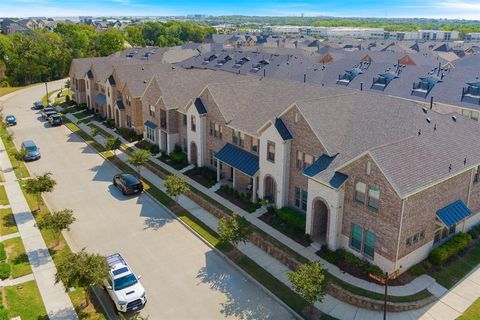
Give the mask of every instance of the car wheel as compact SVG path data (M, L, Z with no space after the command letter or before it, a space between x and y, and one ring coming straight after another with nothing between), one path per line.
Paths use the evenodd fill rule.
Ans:
M116 188L117 186L117 184L115 180L113 180L113 184Z

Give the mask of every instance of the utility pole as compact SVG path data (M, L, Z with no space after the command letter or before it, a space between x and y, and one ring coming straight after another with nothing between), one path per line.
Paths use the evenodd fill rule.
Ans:
M46 80L45 84L46 92L46 101L47 107L49 106L49 102L48 87L48 83Z
M387 318L387 298L388 286L388 282L389 276L387 271L385 274L385 286L384 303L384 314L383 319L386 320Z

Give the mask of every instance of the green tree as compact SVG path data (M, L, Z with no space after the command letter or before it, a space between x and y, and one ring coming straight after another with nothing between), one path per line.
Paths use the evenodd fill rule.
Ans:
M175 197L175 200L178 204L178 196L183 193L187 192L190 188L188 184L185 181L185 180L180 177L176 175L172 175L168 176L164 183L165 188L167 189L166 192L169 196L174 197Z
M57 264L56 283L62 281L66 289L73 287L80 287L85 290L86 300L86 305L88 306L90 302L90 288L93 286L102 286L104 278L108 277L109 270L109 266L105 257L97 254L89 254L83 250L77 253L70 253Z
M95 55L102 56L106 56L116 52L124 48L124 38L121 32L115 29L107 29L109 30L96 34L93 38L93 43L92 49Z
M133 46L144 46L146 45L146 41L143 37L143 26L131 25L133 26L127 26L124 28L125 36L126 40Z
M249 225L245 218L238 216L235 212L231 216L227 216L220 219L218 224L218 228L219 238L222 243L231 243L234 247L234 253L236 253L236 246L241 242L245 243L248 239L251 232Z
M37 201L37 210L40 210L41 197L43 193L54 191L53 190L56 184L55 180L51 178L52 173L48 172L42 175L34 177L25 181L24 187L26 192L35 196Z
M108 139L105 146L107 150L112 151L116 156L116 150L118 150L121 146L121 140L117 137L113 136L109 138Z
M322 302L325 296L326 282L325 275L325 271L319 262L315 260L315 262L306 263L301 265L294 271L288 273L288 277L293 287L294 291L306 301L308 308L308 312L313 313L314 303L317 301Z
M127 162L135 167L137 172L140 178L140 174L141 166L142 166L147 162L151 155L150 151L139 149L141 150L136 150L132 152L130 157L127 158Z
M64 209L64 210L53 212L54 213L44 215L37 223L37 226L41 229L47 229L52 231L57 245L59 244L61 232L64 230L70 230L69 227L76 219L73 215L73 211L70 209Z

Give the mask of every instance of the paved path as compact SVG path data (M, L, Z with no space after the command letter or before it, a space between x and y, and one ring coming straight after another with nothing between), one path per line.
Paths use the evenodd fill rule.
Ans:
M18 237L20 237L20 233L18 232L15 233L6 235L0 237L0 242L2 242L6 240Z
M2 141L0 139L0 162L6 181L4 185L17 226L25 248L28 258L48 315L50 319L78 319L75 311L62 283L55 284L55 279L56 269L45 243L40 232L36 226L35 221L11 166L11 164Z
M323 312L329 315L342 320L368 320L383 319L383 312L370 310L359 308L343 302L327 294L327 297L323 303L316 303L315 306ZM292 287L287 275L290 269L250 242L238 246L239 250L266 270L279 280L288 286ZM218 224L218 219L214 216L199 206L189 198L181 194L178 200L181 206L214 230L217 230ZM426 308L400 313L388 313L388 319L417 319L426 312ZM165 192L166 190L163 184L163 180L155 174L146 168L142 168L142 176L152 184ZM117 157L126 162L128 155L122 151L117 151ZM100 135L96 135L95 140L105 146L106 139ZM87 124L78 124L81 129L89 132L90 128ZM251 217L247 214L246 217Z

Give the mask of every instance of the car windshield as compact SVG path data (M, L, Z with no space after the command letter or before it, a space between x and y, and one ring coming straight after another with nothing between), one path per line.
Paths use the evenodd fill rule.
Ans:
M132 274L130 274L120 278L114 279L114 289L117 290L121 290L131 286L137 283L138 281L134 275Z
M123 177L126 183L131 186L131 185L135 185L139 183L139 180L132 175L128 174L125 174Z
M35 146L30 146L26 147L26 150L30 152L34 152L37 151L37 147Z
M16 119L12 116L7 116L6 120L7 119L8 120L12 120Z

